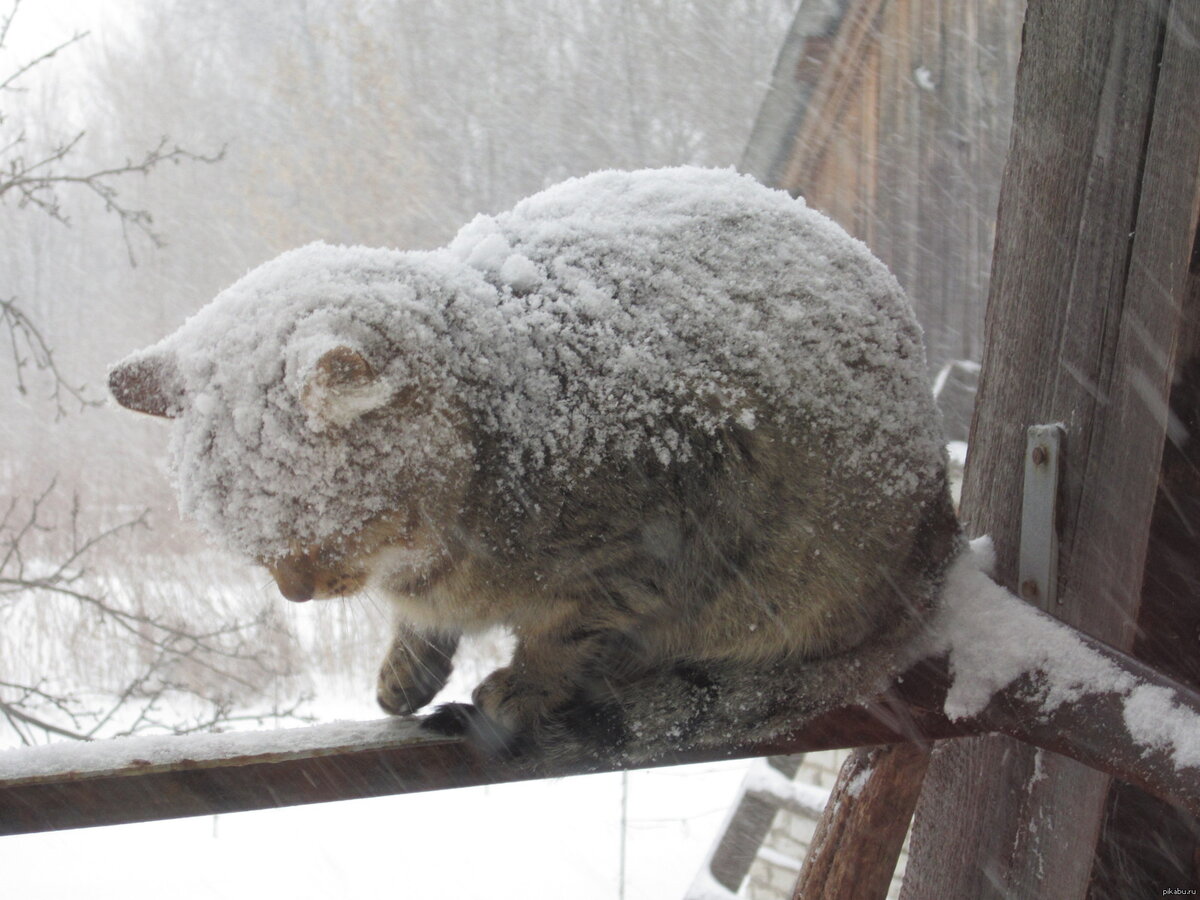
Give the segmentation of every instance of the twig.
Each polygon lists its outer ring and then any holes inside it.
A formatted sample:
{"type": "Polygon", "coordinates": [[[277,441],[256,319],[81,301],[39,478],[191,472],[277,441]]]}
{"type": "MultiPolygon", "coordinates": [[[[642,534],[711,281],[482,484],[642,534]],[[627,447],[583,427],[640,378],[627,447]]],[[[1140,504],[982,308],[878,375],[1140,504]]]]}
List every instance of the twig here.
{"type": "Polygon", "coordinates": [[[39,329],[16,304],[14,299],[0,300],[0,319],[7,328],[19,393],[23,395],[28,392],[24,371],[31,362],[37,371],[48,372],[52,380],[51,398],[56,408],[56,420],[65,415],[64,398],[73,398],[81,408],[100,405],[100,401],[86,396],[86,386],[69,383],[56,364],[52,350],[39,329]]]}
{"type": "Polygon", "coordinates": [[[10,11],[0,22],[0,48],[4,47],[11,24],[15,18],[20,6],[21,0],[14,0],[10,11]]]}
{"type": "MultiPolygon", "coordinates": [[[[0,91],[13,90],[16,82],[31,70],[51,59],[63,50],[87,37],[89,33],[85,31],[76,33],[66,40],[25,63],[20,66],[2,81],[0,81],[0,91]]],[[[19,6],[19,3],[14,5],[14,13],[4,22],[3,30],[0,34],[0,46],[3,46],[3,39],[6,35],[15,14],[15,6],[19,6]]]]}
{"type": "MultiPolygon", "coordinates": [[[[11,724],[14,719],[20,722],[38,729],[44,732],[76,740],[91,740],[89,736],[65,729],[38,717],[26,713],[10,704],[0,700],[0,709],[11,724]]],[[[17,730],[25,744],[31,743],[25,734],[17,730]]]]}
{"type": "Polygon", "coordinates": [[[130,229],[140,233],[156,247],[164,246],[165,242],[159,233],[153,229],[153,220],[149,211],[128,206],[120,202],[117,188],[110,182],[134,174],[146,175],[164,163],[178,164],[185,161],[215,163],[223,159],[226,151],[225,147],[210,155],[197,153],[173,144],[165,136],[138,161],[127,158],[124,164],[85,172],[61,171],[56,167],[76,151],[86,132],[80,131],[73,138],[55,147],[41,159],[31,162],[20,156],[11,158],[0,177],[0,200],[10,191],[16,191],[19,207],[32,206],[65,225],[70,224],[57,191],[59,186],[70,185],[83,187],[102,201],[106,212],[113,214],[120,220],[130,264],[137,265],[130,229]]]}
{"type": "Polygon", "coordinates": [[[0,560],[0,597],[11,603],[42,593],[65,598],[96,613],[101,622],[130,636],[134,646],[153,651],[98,710],[85,708],[77,697],[48,689],[43,682],[32,684],[0,680],[0,690],[18,693],[0,700],[0,710],[23,741],[28,741],[30,728],[54,736],[91,738],[110,731],[114,723],[123,722],[116,734],[131,734],[148,728],[182,733],[213,728],[245,717],[255,719],[278,717],[299,719],[300,701],[289,707],[235,715],[233,699],[182,683],[175,673],[180,666],[211,672],[225,684],[234,684],[258,694],[261,685],[238,673],[238,667],[252,666],[269,675],[277,675],[246,637],[263,624],[262,617],[238,620],[210,628],[196,628],[124,606],[91,587],[85,563],[89,553],[128,529],[146,525],[146,512],[90,535],[81,528],[78,496],[71,499],[68,523],[52,528],[47,510],[56,486],[53,482],[28,504],[22,517],[15,499],[0,513],[0,542],[4,544],[0,560]],[[25,561],[33,556],[25,546],[35,535],[49,531],[69,535],[69,548],[47,571],[31,572],[25,561]],[[171,722],[162,715],[166,698],[173,694],[189,697],[205,705],[208,711],[194,720],[171,722]],[[53,722],[38,709],[52,710],[71,721],[71,728],[53,722]]]}

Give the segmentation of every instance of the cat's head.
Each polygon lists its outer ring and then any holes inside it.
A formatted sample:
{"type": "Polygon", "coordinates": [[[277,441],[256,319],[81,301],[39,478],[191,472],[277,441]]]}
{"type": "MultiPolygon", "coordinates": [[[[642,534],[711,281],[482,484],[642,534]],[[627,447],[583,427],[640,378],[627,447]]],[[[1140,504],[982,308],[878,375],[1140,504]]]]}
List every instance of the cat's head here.
{"type": "Polygon", "coordinates": [[[297,600],[355,593],[373,577],[406,575],[416,588],[447,563],[446,531],[460,509],[473,466],[473,450],[453,374],[438,354],[440,280],[422,269],[420,255],[315,245],[287,254],[249,273],[162,342],[126,359],[110,371],[110,390],[121,406],[173,420],[172,470],[181,510],[222,542],[268,567],[286,598],[297,600]]]}

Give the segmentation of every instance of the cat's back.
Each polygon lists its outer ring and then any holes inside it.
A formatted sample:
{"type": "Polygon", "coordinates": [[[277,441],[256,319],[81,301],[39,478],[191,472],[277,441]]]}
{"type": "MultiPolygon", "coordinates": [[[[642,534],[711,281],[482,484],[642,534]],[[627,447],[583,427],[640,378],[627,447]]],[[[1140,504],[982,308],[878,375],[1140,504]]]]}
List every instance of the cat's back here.
{"type": "Polygon", "coordinates": [[[912,494],[918,483],[937,479],[941,450],[919,327],[897,281],[866,247],[826,217],[798,200],[730,170],[686,168],[601,172],[559,184],[494,217],[482,216],[463,228],[447,252],[496,287],[496,302],[462,316],[457,327],[470,345],[477,330],[490,352],[473,382],[499,386],[479,399],[494,430],[519,448],[511,457],[527,476],[543,465],[577,474],[650,449],[664,465],[692,453],[693,437],[735,424],[747,430],[768,419],[783,439],[807,446],[817,441],[846,487],[845,501],[868,506],[912,494]]]}
{"type": "Polygon", "coordinates": [[[480,405],[489,443],[481,458],[492,504],[476,511],[490,537],[480,571],[494,570],[497,547],[507,572],[525,575],[524,589],[579,595],[596,590],[642,612],[659,628],[658,641],[671,655],[766,656],[782,652],[816,653],[854,644],[883,623],[888,596],[918,589],[919,564],[905,568],[924,518],[944,502],[944,470],[918,326],[896,281],[863,245],[802,202],[728,171],[681,169],[600,173],[557,186],[497,216],[476,218],[448,249],[495,285],[507,356],[491,356],[508,370],[485,382],[503,387],[480,405]]]}

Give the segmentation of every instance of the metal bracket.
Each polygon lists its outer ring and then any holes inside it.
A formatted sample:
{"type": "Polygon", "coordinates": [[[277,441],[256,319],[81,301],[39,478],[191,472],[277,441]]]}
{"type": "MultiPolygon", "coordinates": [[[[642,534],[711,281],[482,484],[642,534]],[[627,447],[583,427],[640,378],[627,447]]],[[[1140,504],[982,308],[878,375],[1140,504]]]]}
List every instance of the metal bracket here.
{"type": "Polygon", "coordinates": [[[1029,426],[1026,446],[1018,570],[1018,582],[1021,597],[1051,613],[1057,601],[1058,540],[1057,521],[1057,503],[1063,439],[1066,429],[1061,423],[1029,426]]]}

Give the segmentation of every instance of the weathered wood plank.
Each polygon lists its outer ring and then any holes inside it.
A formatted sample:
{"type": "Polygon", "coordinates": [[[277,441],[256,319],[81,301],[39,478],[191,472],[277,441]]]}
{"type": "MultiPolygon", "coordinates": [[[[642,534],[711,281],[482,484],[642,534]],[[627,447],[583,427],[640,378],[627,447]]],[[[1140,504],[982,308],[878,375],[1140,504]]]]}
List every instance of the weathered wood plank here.
{"type": "Polygon", "coordinates": [[[817,168],[837,130],[846,104],[853,102],[858,73],[868,46],[874,39],[876,17],[886,0],[840,0],[835,4],[800,8],[776,68],[775,81],[756,123],[741,167],[767,183],[786,187],[817,168]],[[803,140],[796,140],[797,133],[805,135],[803,140]]]}
{"type": "MultiPolygon", "coordinates": [[[[1200,444],[1194,436],[1200,433],[1200,344],[1192,327],[1190,336],[1181,338],[1180,364],[1171,397],[1174,440],[1168,440],[1164,449],[1160,487],[1153,517],[1134,655],[1193,688],[1200,687],[1200,655],[1194,651],[1200,625],[1200,444]]],[[[1164,885],[1200,885],[1200,818],[1167,801],[1161,800],[1127,784],[1114,782],[1107,799],[1105,818],[1088,894],[1089,900],[1122,900],[1126,896],[1150,895],[1164,885]]],[[[1200,317],[1200,268],[1193,271],[1184,314],[1195,324],[1200,317]]]]}
{"type": "MultiPolygon", "coordinates": [[[[1148,526],[1165,426],[1166,397],[1178,320],[1179,294],[1163,290],[1188,254],[1179,248],[1192,234],[1178,210],[1151,202],[1152,195],[1182,197],[1183,208],[1192,205],[1197,168],[1195,136],[1159,126],[1176,114],[1179,90],[1195,92],[1195,80],[1170,89],[1171,73],[1161,70],[1166,3],[1031,2],[1018,78],[1013,143],[1002,191],[983,373],[962,505],[969,529],[996,537],[1000,580],[1013,586],[1019,515],[1021,449],[1027,425],[1062,420],[1068,435],[1058,613],[1091,633],[1128,646],[1142,579],[1148,526]],[[1148,159],[1176,160],[1155,173],[1148,159]]],[[[940,748],[933,759],[917,815],[905,896],[1014,896],[1081,897],[1086,888],[1107,780],[1072,763],[997,739],[940,748]]]]}
{"type": "MultiPolygon", "coordinates": [[[[1166,303],[1182,296],[1182,321],[1170,400],[1171,417],[1162,460],[1159,491],[1155,501],[1140,610],[1133,647],[1136,656],[1187,685],[1200,687],[1200,655],[1194,651],[1200,630],[1200,254],[1200,190],[1194,193],[1188,229],[1163,235],[1163,223],[1188,219],[1188,191],[1180,189],[1179,168],[1196,163],[1184,154],[1163,158],[1169,147],[1187,146],[1187,135],[1200,134],[1200,104],[1195,102],[1195,90],[1200,81],[1200,54],[1181,52],[1179,41],[1200,27],[1195,3],[1188,8],[1174,3],[1168,18],[1157,105],[1169,111],[1169,117],[1156,117],[1146,165],[1145,200],[1152,224],[1147,231],[1139,227],[1131,270],[1131,282],[1156,275],[1154,284],[1140,288],[1161,291],[1166,303]],[[1164,205],[1181,207],[1171,214],[1160,210],[1164,205]],[[1187,244],[1190,234],[1192,251],[1188,262],[1187,244]],[[1171,280],[1157,283],[1164,271],[1171,280]]],[[[1088,900],[1110,900],[1162,890],[1163,886],[1200,885],[1200,817],[1118,781],[1110,789],[1088,900]]]]}
{"type": "Polygon", "coordinates": [[[918,744],[902,744],[856,750],[844,763],[813,838],[794,891],[794,900],[885,900],[928,764],[929,746],[918,744]]]}

